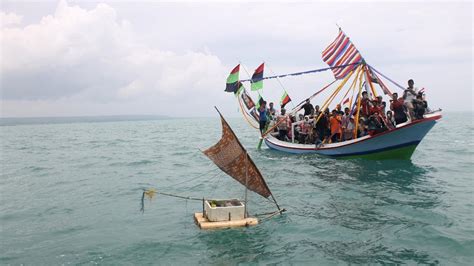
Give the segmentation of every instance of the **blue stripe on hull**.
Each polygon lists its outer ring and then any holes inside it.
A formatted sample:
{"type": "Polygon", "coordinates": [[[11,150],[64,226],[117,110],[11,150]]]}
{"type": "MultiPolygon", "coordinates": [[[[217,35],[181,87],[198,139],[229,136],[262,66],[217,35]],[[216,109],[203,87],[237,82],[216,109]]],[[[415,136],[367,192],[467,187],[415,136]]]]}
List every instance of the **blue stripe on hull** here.
{"type": "Polygon", "coordinates": [[[333,155],[329,155],[327,156],[334,157],[340,157],[351,156],[364,155],[382,152],[401,148],[414,145],[417,145],[421,142],[419,141],[412,141],[414,142],[410,142],[398,145],[388,147],[380,149],[371,150],[369,151],[352,153],[344,154],[333,155]]]}

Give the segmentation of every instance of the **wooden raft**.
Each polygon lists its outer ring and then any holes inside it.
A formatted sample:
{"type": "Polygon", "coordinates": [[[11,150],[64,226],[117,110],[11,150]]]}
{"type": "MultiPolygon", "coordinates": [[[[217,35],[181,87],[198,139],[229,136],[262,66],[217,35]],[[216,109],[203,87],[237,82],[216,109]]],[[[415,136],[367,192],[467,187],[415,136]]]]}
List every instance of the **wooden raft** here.
{"type": "Polygon", "coordinates": [[[196,222],[201,229],[209,229],[226,228],[239,227],[257,225],[258,223],[258,219],[256,218],[250,217],[240,220],[228,221],[214,222],[210,222],[207,218],[203,216],[203,213],[195,213],[194,216],[196,222]]]}

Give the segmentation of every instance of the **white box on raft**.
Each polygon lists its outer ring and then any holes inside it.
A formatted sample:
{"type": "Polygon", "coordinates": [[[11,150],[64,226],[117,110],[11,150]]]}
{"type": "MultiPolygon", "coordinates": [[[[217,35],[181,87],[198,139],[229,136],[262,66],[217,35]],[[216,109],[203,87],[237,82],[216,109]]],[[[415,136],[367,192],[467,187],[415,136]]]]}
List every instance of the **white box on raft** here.
{"type": "Polygon", "coordinates": [[[216,222],[212,222],[207,219],[203,214],[204,213],[194,213],[194,218],[196,222],[201,229],[212,229],[227,228],[240,227],[257,225],[258,223],[258,219],[256,218],[250,217],[239,220],[226,221],[216,222]]]}
{"type": "Polygon", "coordinates": [[[244,203],[236,199],[231,199],[227,200],[204,200],[204,215],[210,222],[233,221],[237,220],[241,220],[245,218],[245,207],[244,203]]]}

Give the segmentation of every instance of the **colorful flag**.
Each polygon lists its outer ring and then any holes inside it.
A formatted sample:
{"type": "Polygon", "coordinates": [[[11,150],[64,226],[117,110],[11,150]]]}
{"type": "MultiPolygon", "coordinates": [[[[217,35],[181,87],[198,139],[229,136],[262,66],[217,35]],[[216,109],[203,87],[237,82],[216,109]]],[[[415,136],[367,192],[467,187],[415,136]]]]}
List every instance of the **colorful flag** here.
{"type": "Polygon", "coordinates": [[[243,94],[242,92],[241,97],[244,103],[248,110],[249,110],[254,107],[255,107],[255,104],[251,98],[247,93],[246,90],[243,90],[243,94]]]}
{"type": "Polygon", "coordinates": [[[264,63],[262,63],[255,71],[251,79],[251,90],[254,91],[259,90],[263,88],[263,79],[264,67],[264,63]]]}
{"type": "Polygon", "coordinates": [[[280,102],[281,108],[284,108],[286,104],[290,102],[291,100],[291,99],[287,93],[286,90],[281,98],[281,101],[280,102]]]}
{"type": "Polygon", "coordinates": [[[239,81],[239,74],[240,64],[233,69],[227,79],[226,83],[226,87],[225,91],[228,92],[232,92],[237,93],[241,85],[239,81]]]}
{"type": "Polygon", "coordinates": [[[260,94],[256,105],[256,109],[259,109],[261,104],[265,101],[264,100],[262,96],[260,94]]]}
{"type": "Polygon", "coordinates": [[[343,101],[342,105],[345,105],[349,103],[349,96],[347,99],[343,101]]]}
{"type": "Polygon", "coordinates": [[[348,37],[344,34],[342,30],[339,30],[339,34],[337,38],[322,52],[323,61],[327,63],[330,67],[334,67],[332,70],[334,75],[336,79],[341,79],[345,77],[352,70],[356,67],[355,63],[360,63],[363,59],[359,52],[352,43],[348,37]]]}

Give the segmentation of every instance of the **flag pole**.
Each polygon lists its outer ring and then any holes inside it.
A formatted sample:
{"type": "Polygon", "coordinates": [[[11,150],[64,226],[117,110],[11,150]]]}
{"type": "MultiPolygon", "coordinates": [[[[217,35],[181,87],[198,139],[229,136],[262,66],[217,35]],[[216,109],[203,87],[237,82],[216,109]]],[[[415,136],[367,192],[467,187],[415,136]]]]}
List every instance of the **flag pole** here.
{"type": "MultiPolygon", "coordinates": [[[[285,93],[289,96],[289,95],[282,83],[278,77],[278,75],[276,78],[278,82],[282,88],[285,93]]],[[[269,66],[267,65],[268,68],[272,74],[272,75],[276,75],[275,74],[269,66]]],[[[292,100],[291,103],[293,107],[294,110],[295,106],[292,100]]]]}

